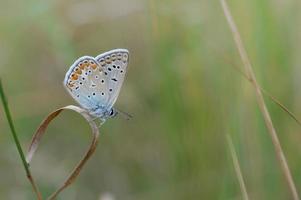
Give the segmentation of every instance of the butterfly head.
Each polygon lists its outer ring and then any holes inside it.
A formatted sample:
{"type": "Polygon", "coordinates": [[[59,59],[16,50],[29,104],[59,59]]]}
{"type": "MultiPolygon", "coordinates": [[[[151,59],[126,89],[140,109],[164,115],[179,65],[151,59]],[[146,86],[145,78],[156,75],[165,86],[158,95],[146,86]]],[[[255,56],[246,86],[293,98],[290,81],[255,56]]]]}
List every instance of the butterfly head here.
{"type": "Polygon", "coordinates": [[[116,109],[112,108],[111,109],[109,112],[109,118],[113,118],[117,116],[118,112],[116,109]]]}
{"type": "Polygon", "coordinates": [[[109,109],[105,109],[105,108],[101,106],[99,107],[98,107],[94,110],[90,110],[89,113],[94,116],[102,120],[103,121],[104,121],[109,118],[113,118],[117,116],[118,112],[117,110],[113,108],[109,109]]]}

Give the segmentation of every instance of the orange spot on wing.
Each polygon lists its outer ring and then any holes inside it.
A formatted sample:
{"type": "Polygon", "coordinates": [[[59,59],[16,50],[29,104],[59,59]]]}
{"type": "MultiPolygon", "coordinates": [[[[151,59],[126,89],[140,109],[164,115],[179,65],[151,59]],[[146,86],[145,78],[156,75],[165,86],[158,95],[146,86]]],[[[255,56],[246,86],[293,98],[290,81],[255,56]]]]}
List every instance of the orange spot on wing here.
{"type": "Polygon", "coordinates": [[[71,79],[73,80],[77,80],[78,79],[78,75],[76,73],[72,73],[74,74],[71,74],[71,79]]]}
{"type": "Polygon", "coordinates": [[[80,68],[76,67],[74,71],[76,72],[74,73],[80,74],[78,75],[82,74],[82,72],[80,68]]]}
{"type": "Polygon", "coordinates": [[[83,70],[85,67],[84,63],[79,63],[79,68],[83,70]]]}
{"type": "Polygon", "coordinates": [[[97,64],[94,63],[94,64],[89,65],[92,67],[92,69],[96,69],[97,68],[97,64]]]}

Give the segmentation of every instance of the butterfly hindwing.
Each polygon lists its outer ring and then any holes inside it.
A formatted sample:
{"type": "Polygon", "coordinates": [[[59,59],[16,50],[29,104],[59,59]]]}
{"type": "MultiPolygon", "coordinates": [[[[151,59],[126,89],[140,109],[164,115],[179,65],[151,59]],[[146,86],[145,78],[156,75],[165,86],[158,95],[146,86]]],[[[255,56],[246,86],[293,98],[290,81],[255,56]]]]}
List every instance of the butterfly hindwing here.
{"type": "Polygon", "coordinates": [[[124,80],[127,68],[129,58],[129,54],[128,50],[124,49],[116,49],[99,55],[95,58],[102,68],[107,83],[106,85],[108,93],[108,99],[105,105],[106,106],[110,109],[111,109],[114,104],[115,103],[120,92],[120,90],[124,80]]]}

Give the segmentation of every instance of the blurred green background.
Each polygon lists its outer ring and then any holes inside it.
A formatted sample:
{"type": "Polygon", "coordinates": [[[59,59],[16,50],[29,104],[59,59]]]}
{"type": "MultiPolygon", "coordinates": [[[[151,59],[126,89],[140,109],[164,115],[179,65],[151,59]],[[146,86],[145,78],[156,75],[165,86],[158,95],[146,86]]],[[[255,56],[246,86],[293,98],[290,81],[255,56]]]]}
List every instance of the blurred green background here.
{"type": "MultiPolygon", "coordinates": [[[[94,56],[114,48],[127,48],[130,52],[130,62],[126,79],[116,106],[134,116],[129,122],[121,118],[107,121],[102,127],[100,141],[96,153],[88,163],[75,183],[61,194],[59,199],[84,200],[124,200],[241,199],[241,195],[226,141],[225,134],[231,134],[251,199],[289,199],[290,195],[276,159],[273,147],[257,105],[251,85],[233,68],[242,66],[222,10],[219,1],[203,0],[146,0],[93,0],[87,1],[65,0],[39,1],[1,0],[0,15],[0,71],[17,131],[24,149],[26,149],[35,130],[46,115],[56,108],[70,104],[76,104],[63,87],[62,82],[66,72],[75,59],[84,55],[94,56]]],[[[301,118],[301,78],[301,2],[297,0],[278,1],[266,0],[227,0],[242,36],[259,82],[262,86],[301,118]]],[[[51,124],[32,163],[32,171],[45,197],[51,193],[64,179],[86,149],[90,138],[89,127],[80,116],[72,112],[65,112],[51,124]]],[[[35,198],[26,178],[1,105],[0,112],[0,199],[27,200],[35,198]]],[[[301,128],[276,105],[266,98],[269,109],[285,153],[297,187],[301,194],[301,128]]]]}

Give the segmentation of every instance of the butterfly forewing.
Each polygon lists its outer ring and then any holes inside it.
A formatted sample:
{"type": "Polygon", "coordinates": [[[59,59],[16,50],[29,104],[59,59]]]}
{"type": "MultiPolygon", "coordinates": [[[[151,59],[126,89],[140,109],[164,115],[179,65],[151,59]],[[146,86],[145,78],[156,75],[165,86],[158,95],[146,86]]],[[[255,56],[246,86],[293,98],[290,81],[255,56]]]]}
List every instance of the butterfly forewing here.
{"type": "Polygon", "coordinates": [[[104,74],[104,78],[106,82],[105,87],[106,85],[106,91],[108,91],[108,99],[105,103],[105,106],[110,110],[116,101],[123,83],[127,68],[129,58],[129,54],[127,50],[125,49],[116,49],[99,55],[95,58],[102,68],[103,74],[104,74]]]}
{"type": "Polygon", "coordinates": [[[70,68],[65,77],[64,84],[67,89],[73,98],[84,108],[88,110],[92,110],[96,108],[100,105],[109,100],[109,97],[106,85],[105,75],[101,67],[97,61],[93,57],[87,56],[83,56],[74,62],[74,63],[70,68]]]}

